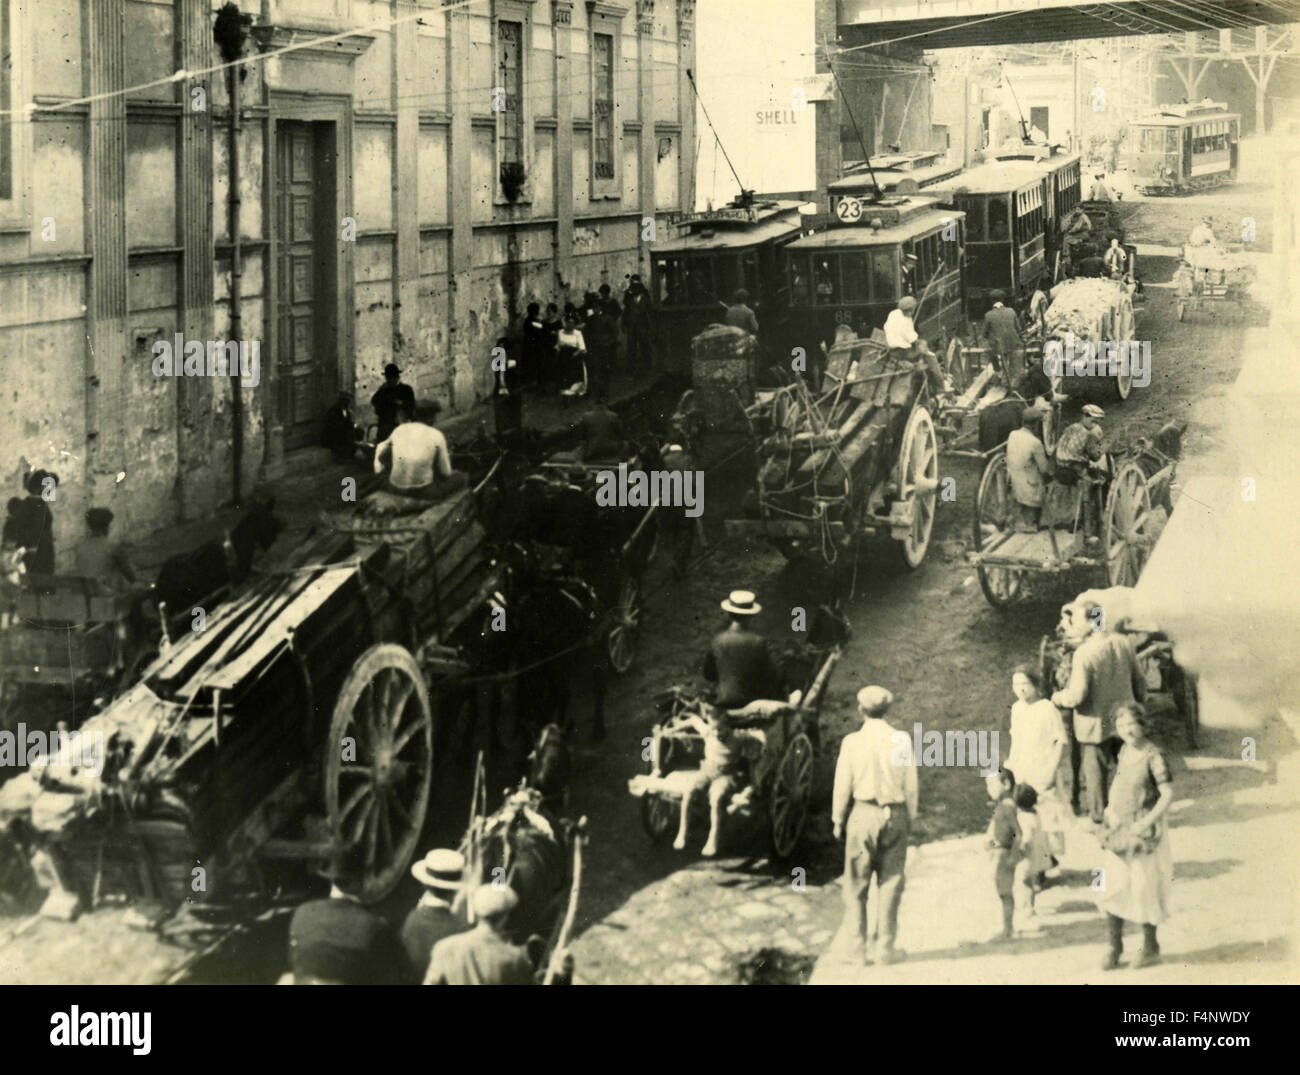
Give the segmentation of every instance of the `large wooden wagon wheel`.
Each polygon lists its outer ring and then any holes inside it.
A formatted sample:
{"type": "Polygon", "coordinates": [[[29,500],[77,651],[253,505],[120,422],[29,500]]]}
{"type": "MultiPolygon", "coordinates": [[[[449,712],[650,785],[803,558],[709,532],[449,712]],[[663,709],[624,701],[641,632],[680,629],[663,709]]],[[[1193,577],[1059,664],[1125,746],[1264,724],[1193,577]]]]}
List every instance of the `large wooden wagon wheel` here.
{"type": "Polygon", "coordinates": [[[1152,543],[1150,532],[1152,513],[1150,494],[1145,474],[1136,462],[1130,461],[1123,465],[1110,487],[1105,509],[1103,538],[1107,561],[1107,578],[1111,586],[1134,586],[1150,554],[1152,543]]]}
{"type": "Polygon", "coordinates": [[[619,591],[614,605],[610,612],[612,620],[606,639],[607,651],[611,667],[618,674],[625,674],[633,664],[643,611],[640,587],[637,579],[631,572],[623,571],[619,591]]]}
{"type": "MultiPolygon", "coordinates": [[[[640,813],[643,827],[652,840],[658,843],[665,843],[675,834],[680,818],[680,806],[676,801],[666,796],[648,792],[640,798],[640,813]]],[[[673,739],[665,737],[658,741],[659,756],[658,765],[660,775],[665,775],[673,770],[673,739]]],[[[652,759],[645,764],[645,771],[652,774],[656,764],[652,759]]]]}
{"type": "Polygon", "coordinates": [[[774,774],[768,799],[771,824],[771,846],[774,857],[779,860],[787,859],[795,851],[805,827],[812,790],[814,750],[806,733],[799,732],[790,739],[774,774]]]}
{"type": "Polygon", "coordinates": [[[912,505],[912,522],[909,534],[897,543],[898,552],[907,567],[913,569],[919,567],[927,552],[934,526],[936,495],[939,482],[939,454],[935,429],[928,411],[923,407],[917,407],[910,418],[902,439],[898,468],[898,498],[912,505]]]}
{"type": "Polygon", "coordinates": [[[388,895],[405,874],[419,839],[427,811],[433,762],[433,719],[429,696],[418,664],[406,647],[384,642],[367,649],[351,668],[336,701],[325,747],[325,802],[332,832],[347,845],[361,847],[362,876],[356,894],[363,903],[373,903],[388,895]]]}
{"type": "MultiPolygon", "coordinates": [[[[1134,316],[1131,301],[1126,297],[1115,313],[1114,333],[1106,338],[1119,342],[1132,342],[1134,323],[1134,316]]],[[[1131,356],[1129,362],[1125,363],[1123,368],[1113,379],[1110,386],[1114,395],[1121,401],[1126,401],[1131,394],[1133,383],[1131,356]]]]}
{"type": "MultiPolygon", "coordinates": [[[[989,461],[978,487],[973,525],[975,552],[982,553],[989,542],[1014,525],[1014,502],[1004,453],[999,452],[989,461]]],[[[990,603],[999,608],[1007,607],[1018,599],[1023,588],[1024,572],[1017,570],[981,564],[976,568],[982,590],[990,603]]]]}

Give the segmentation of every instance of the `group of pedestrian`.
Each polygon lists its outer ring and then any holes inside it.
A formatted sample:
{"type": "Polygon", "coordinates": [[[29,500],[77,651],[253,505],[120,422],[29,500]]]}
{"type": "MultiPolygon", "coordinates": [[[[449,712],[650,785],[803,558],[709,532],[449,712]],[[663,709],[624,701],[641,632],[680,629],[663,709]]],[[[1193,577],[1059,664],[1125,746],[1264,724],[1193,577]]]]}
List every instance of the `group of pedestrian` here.
{"type": "MultiPolygon", "coordinates": [[[[1146,967],[1159,960],[1158,927],[1169,917],[1173,867],[1164,818],[1174,798],[1168,762],[1149,736],[1145,682],[1132,636],[1122,630],[1124,620],[1106,623],[1105,608],[1088,592],[1064,609],[1067,640],[1074,646],[1065,683],[1053,692],[1028,665],[1015,668],[1010,681],[1015,701],[1002,730],[1010,735],[1010,749],[999,769],[985,778],[994,807],[986,842],[1002,918],[994,942],[1040,933],[1035,898],[1058,870],[1075,812],[1101,843],[1105,884],[1098,904],[1106,917],[1107,945],[1102,965],[1106,971],[1121,967],[1125,921],[1142,926],[1142,947],[1133,967],[1146,967]]],[[[896,947],[898,909],[903,889],[908,833],[919,806],[911,739],[884,720],[894,697],[883,687],[867,686],[857,694],[862,727],[842,740],[835,778],[831,815],[835,837],[845,839],[845,932],[858,939],[865,962],[893,963],[906,955],[896,947]],[[873,953],[868,932],[867,893],[874,874],[881,904],[878,948],[873,953]]]]}
{"type": "Polygon", "coordinates": [[[608,400],[612,375],[618,361],[620,342],[625,342],[627,367],[632,370],[654,369],[654,313],[650,295],[639,274],[631,274],[621,302],[613,294],[610,284],[602,284],[597,291],[586,291],[580,304],[566,302],[562,311],[555,301],[547,304],[544,312],[539,301],[528,304],[518,342],[518,357],[510,340],[498,341],[516,363],[517,377],[503,382],[498,374],[494,395],[505,395],[524,388],[571,397],[589,396],[602,403],[608,400]]]}
{"type": "MultiPolygon", "coordinates": [[[[437,848],[412,865],[411,874],[422,885],[422,894],[397,930],[358,899],[361,863],[356,852],[338,852],[330,864],[330,895],[301,904],[294,912],[289,929],[289,971],[280,980],[281,984],[326,985],[424,984],[429,985],[527,985],[536,981],[536,969],[527,949],[510,942],[506,925],[520,898],[508,884],[489,883],[471,887],[467,882],[465,858],[458,850],[437,848]]],[[[567,982],[571,976],[571,962],[565,958],[560,980],[567,982]]]]}

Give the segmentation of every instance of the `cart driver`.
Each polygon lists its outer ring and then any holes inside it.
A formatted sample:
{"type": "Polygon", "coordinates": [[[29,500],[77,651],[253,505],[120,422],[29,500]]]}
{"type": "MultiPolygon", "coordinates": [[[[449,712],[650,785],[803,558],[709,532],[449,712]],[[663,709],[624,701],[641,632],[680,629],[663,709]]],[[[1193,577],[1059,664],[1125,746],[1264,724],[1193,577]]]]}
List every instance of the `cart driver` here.
{"type": "MultiPolygon", "coordinates": [[[[1101,406],[1090,403],[1083,406],[1081,420],[1066,427],[1059,439],[1056,449],[1056,481],[1063,485],[1096,484],[1104,480],[1106,469],[1103,436],[1099,420],[1105,416],[1101,406]]],[[[1083,518],[1086,541],[1091,545],[1099,540],[1099,520],[1096,516],[1095,498],[1086,494],[1083,498],[1084,509],[1083,518]]]]}
{"type": "Polygon", "coordinates": [[[883,327],[885,341],[890,357],[898,360],[915,361],[918,368],[924,368],[933,393],[937,395],[944,390],[943,374],[937,359],[926,341],[920,338],[913,321],[918,302],[913,295],[903,295],[885,320],[883,327]]]}
{"type": "Polygon", "coordinates": [[[1211,225],[1211,221],[1208,217],[1202,219],[1190,232],[1187,246],[1213,246],[1217,244],[1211,225]]]}
{"type": "Polygon", "coordinates": [[[758,699],[777,699],[783,697],[782,680],[766,640],[749,626],[762,607],[752,592],[739,590],[733,592],[720,605],[730,618],[730,625],[711,639],[702,670],[705,678],[715,685],[713,703],[722,709],[739,709],[758,699]]]}

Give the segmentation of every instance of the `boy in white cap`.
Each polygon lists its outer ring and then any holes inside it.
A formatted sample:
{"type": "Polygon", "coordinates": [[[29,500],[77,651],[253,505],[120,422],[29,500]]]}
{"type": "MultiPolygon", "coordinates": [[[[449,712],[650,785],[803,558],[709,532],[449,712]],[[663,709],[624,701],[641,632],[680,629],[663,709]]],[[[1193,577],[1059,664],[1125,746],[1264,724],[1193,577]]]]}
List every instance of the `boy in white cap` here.
{"type": "Polygon", "coordinates": [[[893,694],[881,686],[866,686],[859,691],[857,701],[863,727],[843,739],[835,773],[832,808],[834,838],[845,839],[845,929],[853,929],[867,962],[867,899],[872,873],[876,875],[883,911],[879,918],[884,941],[879,961],[893,964],[906,954],[895,949],[898,911],[902,893],[909,830],[918,810],[918,786],[910,739],[883,719],[893,701],[893,694]]]}
{"type": "Polygon", "coordinates": [[[436,943],[448,936],[465,931],[468,925],[452,911],[452,903],[463,883],[464,857],[455,850],[440,848],[431,851],[421,860],[412,865],[411,873],[425,888],[424,894],[408,914],[400,932],[400,939],[407,956],[414,982],[422,982],[429,966],[432,950],[436,943]]]}
{"type": "Polygon", "coordinates": [[[534,982],[532,965],[525,950],[510,943],[505,936],[505,926],[510,914],[518,905],[518,897],[509,886],[487,883],[477,888],[471,898],[471,906],[477,921],[471,930],[444,938],[433,947],[429,968],[424,979],[424,985],[528,985],[534,982]]]}

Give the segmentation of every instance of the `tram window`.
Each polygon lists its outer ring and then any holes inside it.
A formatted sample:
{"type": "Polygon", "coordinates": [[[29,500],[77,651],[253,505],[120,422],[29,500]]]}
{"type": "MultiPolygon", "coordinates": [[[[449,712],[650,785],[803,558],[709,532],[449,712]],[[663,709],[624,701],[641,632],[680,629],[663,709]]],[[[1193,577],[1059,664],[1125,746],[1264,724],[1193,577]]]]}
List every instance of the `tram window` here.
{"type": "Polygon", "coordinates": [[[894,268],[894,259],[892,251],[873,251],[871,255],[871,295],[874,302],[894,301],[898,294],[894,268]]]}
{"type": "Polygon", "coordinates": [[[966,212],[967,239],[971,242],[983,242],[985,238],[984,217],[984,202],[980,200],[973,200],[968,202],[960,202],[958,207],[966,212]]]}
{"type": "Polygon", "coordinates": [[[1010,237],[1008,209],[1007,201],[1000,197],[988,199],[988,234],[990,242],[1008,241],[1010,237]]]}
{"type": "Polygon", "coordinates": [[[803,254],[790,254],[790,262],[791,300],[794,305],[804,306],[812,304],[808,257],[803,254]]]}
{"type": "Polygon", "coordinates": [[[716,295],[711,262],[705,258],[692,258],[686,262],[685,281],[686,302],[691,305],[705,305],[714,301],[716,295]]]}
{"type": "Polygon", "coordinates": [[[957,239],[946,239],[944,242],[943,260],[944,259],[945,272],[956,270],[960,264],[960,244],[957,239]]]}
{"type": "Polygon", "coordinates": [[[741,260],[741,272],[742,280],[741,284],[749,293],[752,305],[759,300],[758,273],[757,255],[753,252],[742,255],[741,260]]]}
{"type": "Polygon", "coordinates": [[[712,270],[712,289],[709,295],[709,299],[715,298],[729,303],[733,292],[740,286],[737,281],[737,260],[734,256],[716,255],[708,260],[712,270]]]}
{"type": "Polygon", "coordinates": [[[842,254],[839,258],[842,276],[842,302],[869,302],[869,290],[867,262],[869,257],[868,253],[855,252],[842,254]]]}
{"type": "Polygon", "coordinates": [[[813,255],[813,274],[815,294],[815,303],[820,304],[837,304],[840,300],[837,258],[829,255],[813,255]]]}
{"type": "Polygon", "coordinates": [[[657,300],[662,305],[681,305],[685,303],[685,296],[683,292],[682,267],[679,259],[661,258],[655,262],[655,272],[657,300]]]}

